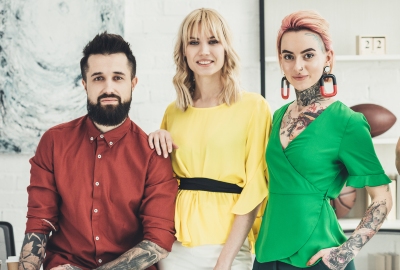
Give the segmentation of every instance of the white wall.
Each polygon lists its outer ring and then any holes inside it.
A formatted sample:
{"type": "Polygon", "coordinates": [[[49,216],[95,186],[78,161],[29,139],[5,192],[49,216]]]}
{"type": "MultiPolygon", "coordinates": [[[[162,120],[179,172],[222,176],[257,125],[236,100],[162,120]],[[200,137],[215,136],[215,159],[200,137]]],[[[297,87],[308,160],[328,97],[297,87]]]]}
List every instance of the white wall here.
{"type": "MultiPolygon", "coordinates": [[[[304,1],[288,0],[284,6],[277,0],[265,0],[265,29],[266,40],[265,47],[267,56],[276,57],[276,36],[282,20],[287,15],[298,10],[316,10],[329,22],[333,45],[336,56],[343,55],[356,55],[356,35],[386,36],[387,46],[387,55],[400,55],[400,18],[397,13],[400,8],[400,1],[396,0],[377,1],[371,0],[360,0],[348,1],[344,0],[332,1],[308,0],[304,1]]],[[[384,61],[336,61],[333,72],[336,76],[338,85],[338,93],[337,98],[347,105],[351,106],[362,103],[372,103],[380,105],[388,109],[399,119],[392,128],[377,138],[391,138],[393,142],[400,136],[400,60],[386,60],[384,61]]],[[[280,82],[283,75],[277,62],[271,62],[266,64],[266,97],[274,111],[287,102],[280,97],[280,82]]],[[[375,145],[376,152],[386,172],[391,174],[397,173],[394,162],[395,154],[395,144],[375,145]]],[[[294,90],[292,89],[289,100],[293,100],[294,90]]]]}
{"type": "MultiPolygon", "coordinates": [[[[233,1],[225,0],[212,1],[206,0],[126,0],[125,16],[126,20],[125,31],[125,39],[130,43],[137,60],[137,74],[139,82],[134,92],[130,117],[147,132],[157,129],[161,121],[165,108],[175,97],[175,91],[172,85],[172,78],[175,69],[172,56],[174,43],[179,25],[186,15],[195,8],[210,7],[218,10],[228,22],[233,32],[235,47],[242,60],[242,82],[245,89],[254,92],[260,92],[259,53],[258,0],[237,0],[233,1]]],[[[29,159],[32,155],[6,154],[0,154],[0,220],[10,221],[14,227],[17,252],[19,252],[23,238],[26,219],[26,213],[27,197],[26,188],[29,183],[29,159]]]]}
{"type": "Polygon", "coordinates": [[[276,36],[282,20],[287,15],[298,10],[317,10],[330,24],[330,30],[332,37],[334,49],[337,54],[344,55],[356,54],[356,36],[361,35],[386,36],[388,54],[400,54],[400,20],[398,12],[400,9],[400,1],[396,0],[385,0],[381,1],[371,0],[338,0],[332,1],[310,0],[296,1],[298,0],[286,0],[284,5],[281,0],[265,0],[266,54],[270,56],[276,55],[276,51],[275,47],[276,41],[276,36]]]}

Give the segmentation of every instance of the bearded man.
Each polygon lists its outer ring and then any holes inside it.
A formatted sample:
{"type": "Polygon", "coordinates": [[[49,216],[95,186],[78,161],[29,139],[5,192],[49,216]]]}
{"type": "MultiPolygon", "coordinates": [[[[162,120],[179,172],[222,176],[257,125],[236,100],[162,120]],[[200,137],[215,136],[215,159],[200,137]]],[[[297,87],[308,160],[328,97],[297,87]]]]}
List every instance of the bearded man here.
{"type": "Polygon", "coordinates": [[[85,46],[81,63],[82,83],[87,94],[87,115],[69,122],[53,127],[43,134],[34,157],[30,160],[31,166],[26,233],[21,252],[19,269],[39,269],[43,263],[44,269],[156,269],[155,263],[167,256],[175,239],[173,222],[177,182],[173,175],[170,160],[161,157],[148,147],[147,136],[128,116],[133,91],[138,81],[136,75],[136,62],[129,45],[121,36],[105,33],[98,35],[85,46]]]}

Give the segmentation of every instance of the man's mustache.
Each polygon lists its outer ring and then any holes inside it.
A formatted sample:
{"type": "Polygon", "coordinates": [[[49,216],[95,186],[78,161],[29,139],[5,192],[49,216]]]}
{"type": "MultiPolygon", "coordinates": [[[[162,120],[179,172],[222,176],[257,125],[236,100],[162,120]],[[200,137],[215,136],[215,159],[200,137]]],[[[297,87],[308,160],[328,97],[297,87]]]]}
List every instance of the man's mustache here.
{"type": "Polygon", "coordinates": [[[118,96],[114,94],[103,94],[99,96],[97,101],[98,101],[99,104],[100,102],[100,100],[104,98],[114,98],[118,99],[119,103],[121,103],[121,98],[118,96]]]}

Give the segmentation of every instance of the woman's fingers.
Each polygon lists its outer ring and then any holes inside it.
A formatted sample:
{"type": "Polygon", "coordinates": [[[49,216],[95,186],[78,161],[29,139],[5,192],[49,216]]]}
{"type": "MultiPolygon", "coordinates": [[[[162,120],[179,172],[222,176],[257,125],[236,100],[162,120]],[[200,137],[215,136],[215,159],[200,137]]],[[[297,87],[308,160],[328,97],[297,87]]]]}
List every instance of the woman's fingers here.
{"type": "Polygon", "coordinates": [[[148,142],[151,149],[154,149],[154,145],[153,140],[154,134],[152,133],[150,133],[148,137],[148,142]]]}
{"type": "Polygon", "coordinates": [[[167,142],[165,136],[160,136],[160,142],[159,140],[161,148],[164,158],[167,158],[169,153],[170,153],[169,150],[169,145],[168,147],[167,142]]]}
{"type": "Polygon", "coordinates": [[[150,133],[148,138],[148,142],[151,149],[155,149],[158,155],[163,155],[166,159],[170,153],[172,153],[173,149],[178,149],[178,147],[173,141],[169,132],[164,130],[157,130],[157,131],[150,133]]]}
{"type": "Polygon", "coordinates": [[[153,139],[155,149],[158,155],[161,155],[162,153],[160,145],[160,137],[158,133],[155,133],[153,139]]]}
{"type": "Polygon", "coordinates": [[[323,257],[324,255],[324,250],[320,250],[320,251],[313,256],[312,256],[310,260],[308,261],[307,266],[310,266],[314,264],[318,259],[323,257]]]}

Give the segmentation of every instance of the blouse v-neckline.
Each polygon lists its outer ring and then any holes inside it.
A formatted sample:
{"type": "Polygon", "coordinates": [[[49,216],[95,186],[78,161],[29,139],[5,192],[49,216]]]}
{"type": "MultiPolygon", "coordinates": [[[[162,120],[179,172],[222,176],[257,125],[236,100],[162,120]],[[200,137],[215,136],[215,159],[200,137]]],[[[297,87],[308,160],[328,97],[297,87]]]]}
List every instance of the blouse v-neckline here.
{"type": "MultiPolygon", "coordinates": [[[[320,115],[305,128],[301,133],[288,143],[288,144],[285,148],[283,147],[280,135],[280,128],[277,129],[279,143],[283,152],[287,152],[286,151],[295,140],[297,140],[298,137],[302,136],[303,133],[310,129],[311,126],[313,126],[314,122],[318,121],[324,114],[325,116],[325,112],[333,105],[339,102],[340,101],[336,100],[329,105],[328,106],[320,115]]],[[[281,126],[282,120],[288,108],[294,101],[292,102],[287,104],[285,109],[284,109],[282,114],[280,116],[279,122],[279,127],[281,126]]]]}

